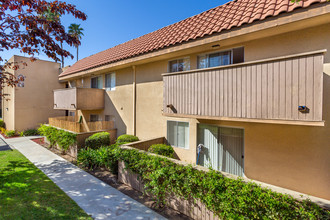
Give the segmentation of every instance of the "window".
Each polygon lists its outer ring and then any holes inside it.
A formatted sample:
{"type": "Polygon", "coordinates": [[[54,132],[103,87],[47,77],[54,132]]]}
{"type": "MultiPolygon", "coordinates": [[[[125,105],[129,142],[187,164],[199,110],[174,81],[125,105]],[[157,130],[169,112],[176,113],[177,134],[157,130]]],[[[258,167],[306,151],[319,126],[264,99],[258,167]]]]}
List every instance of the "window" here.
{"type": "Polygon", "coordinates": [[[109,73],[111,74],[106,74],[105,77],[105,87],[107,91],[111,91],[115,90],[116,82],[116,77],[115,73],[109,73]]]}
{"type": "Polygon", "coordinates": [[[91,114],[90,115],[90,122],[94,122],[99,121],[99,115],[91,114]]]}
{"type": "Polygon", "coordinates": [[[115,117],[112,115],[105,115],[105,121],[115,121],[115,117]]]}
{"type": "Polygon", "coordinates": [[[69,111],[69,116],[75,116],[75,112],[69,111]]]}
{"type": "Polygon", "coordinates": [[[189,58],[182,58],[184,59],[179,59],[171,61],[169,61],[169,72],[174,72],[185,71],[190,69],[190,62],[189,58]]]}
{"type": "Polygon", "coordinates": [[[102,76],[97,76],[99,77],[95,77],[91,78],[91,88],[97,88],[101,89],[103,88],[102,81],[102,76]]]}
{"type": "Polygon", "coordinates": [[[198,69],[204,68],[208,68],[213,67],[226,65],[244,62],[244,47],[239,47],[241,48],[235,48],[231,50],[220,52],[208,54],[199,55],[198,58],[198,69]]]}
{"type": "Polygon", "coordinates": [[[75,88],[76,86],[76,81],[74,80],[70,81],[69,84],[70,88],[75,88]]]}
{"type": "Polygon", "coordinates": [[[189,123],[187,122],[167,121],[167,136],[168,140],[171,145],[176,147],[188,149],[189,147],[189,123]]]}

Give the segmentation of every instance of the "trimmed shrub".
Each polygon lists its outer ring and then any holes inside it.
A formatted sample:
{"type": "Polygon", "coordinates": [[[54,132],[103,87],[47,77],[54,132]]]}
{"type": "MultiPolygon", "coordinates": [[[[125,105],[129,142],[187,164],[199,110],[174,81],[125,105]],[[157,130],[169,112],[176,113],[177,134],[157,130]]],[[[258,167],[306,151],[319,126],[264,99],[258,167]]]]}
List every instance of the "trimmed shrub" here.
{"type": "Polygon", "coordinates": [[[132,142],[139,141],[139,138],[133,135],[123,134],[125,135],[120,135],[117,139],[116,143],[124,143],[124,142],[128,143],[132,142]]]}
{"type": "Polygon", "coordinates": [[[59,129],[55,128],[51,126],[43,125],[42,125],[38,128],[38,133],[39,131],[40,135],[45,136],[50,143],[50,147],[53,147],[57,145],[61,148],[63,154],[64,153],[70,148],[68,147],[75,145],[77,142],[77,135],[73,133],[59,129]]]}
{"type": "Polygon", "coordinates": [[[35,136],[39,135],[39,133],[37,129],[30,129],[20,132],[20,136],[35,136]]]}
{"type": "Polygon", "coordinates": [[[45,136],[50,143],[50,147],[52,147],[56,145],[57,139],[57,129],[51,126],[43,125],[42,125],[38,128],[38,132],[43,136],[45,136]]]}
{"type": "Polygon", "coordinates": [[[100,133],[96,133],[88,137],[85,141],[85,147],[88,148],[96,149],[101,147],[102,146],[106,146],[110,145],[110,134],[107,132],[98,132],[100,133]]]}
{"type": "Polygon", "coordinates": [[[1,128],[5,128],[5,123],[1,118],[0,120],[0,126],[1,128]]]}
{"type": "Polygon", "coordinates": [[[5,130],[5,135],[8,137],[14,137],[16,135],[16,131],[14,130],[7,130],[6,132],[5,130]]]}
{"type": "Polygon", "coordinates": [[[154,144],[153,146],[152,144],[148,150],[148,152],[149,152],[164,156],[171,158],[174,158],[174,151],[172,146],[164,144],[154,144]]]}

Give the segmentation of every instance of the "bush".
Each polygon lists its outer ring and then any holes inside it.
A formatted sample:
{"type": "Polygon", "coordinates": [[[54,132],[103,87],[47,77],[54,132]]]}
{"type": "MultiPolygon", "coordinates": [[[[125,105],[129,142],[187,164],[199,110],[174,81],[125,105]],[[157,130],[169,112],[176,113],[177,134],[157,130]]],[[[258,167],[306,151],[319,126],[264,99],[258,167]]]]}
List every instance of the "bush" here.
{"type": "Polygon", "coordinates": [[[53,147],[58,145],[61,149],[63,154],[64,153],[70,148],[68,147],[75,145],[77,142],[77,135],[73,133],[59,129],[55,128],[51,126],[43,125],[42,125],[38,128],[38,132],[42,135],[45,136],[50,143],[50,147],[53,147]]]}
{"type": "Polygon", "coordinates": [[[201,201],[210,210],[222,219],[329,219],[330,212],[322,209],[314,203],[310,202],[309,200],[299,201],[288,195],[277,193],[251,182],[247,183],[239,179],[231,179],[212,169],[207,172],[195,169],[192,165],[184,166],[173,162],[165,158],[147,154],[134,149],[123,149],[114,145],[109,147],[102,147],[96,150],[90,149],[81,150],[78,154],[78,164],[83,165],[88,168],[105,167],[115,171],[118,161],[123,161],[128,169],[139,175],[145,186],[146,191],[151,193],[157,201],[158,205],[164,205],[168,201],[167,197],[173,194],[179,198],[194,201],[201,201]]]}
{"type": "Polygon", "coordinates": [[[102,146],[109,146],[110,144],[110,134],[107,132],[98,132],[100,133],[96,133],[88,137],[85,141],[85,147],[95,149],[100,148],[102,146]]]}
{"type": "Polygon", "coordinates": [[[16,135],[16,131],[14,130],[7,130],[6,132],[5,130],[5,135],[8,137],[14,137],[16,135]]]}
{"type": "Polygon", "coordinates": [[[119,152],[120,148],[119,149],[118,144],[113,144],[115,145],[108,146],[104,146],[97,149],[93,149],[89,148],[80,150],[77,157],[77,163],[82,166],[89,169],[93,169],[97,168],[104,167],[108,168],[112,173],[117,174],[118,170],[118,163],[117,156],[118,158],[117,152],[119,152]]]}
{"type": "Polygon", "coordinates": [[[42,125],[38,128],[38,132],[43,136],[45,136],[50,143],[50,147],[52,147],[56,145],[57,139],[57,129],[51,126],[43,125],[42,125]]]}
{"type": "Polygon", "coordinates": [[[5,134],[6,130],[5,128],[1,127],[0,126],[0,130],[2,134],[5,134]]]}
{"type": "Polygon", "coordinates": [[[39,134],[38,130],[34,129],[30,129],[20,132],[20,136],[35,136],[39,135],[39,134]]]}
{"type": "Polygon", "coordinates": [[[148,150],[148,152],[149,152],[164,156],[171,158],[174,158],[174,151],[172,146],[164,144],[154,144],[153,146],[152,144],[148,150]]]}
{"type": "Polygon", "coordinates": [[[0,120],[0,126],[1,128],[5,128],[5,123],[1,118],[0,120]]]}
{"type": "Polygon", "coordinates": [[[124,135],[120,135],[117,139],[116,143],[122,143],[126,142],[127,143],[132,142],[139,141],[139,138],[133,135],[129,135],[125,134],[124,135]]]}

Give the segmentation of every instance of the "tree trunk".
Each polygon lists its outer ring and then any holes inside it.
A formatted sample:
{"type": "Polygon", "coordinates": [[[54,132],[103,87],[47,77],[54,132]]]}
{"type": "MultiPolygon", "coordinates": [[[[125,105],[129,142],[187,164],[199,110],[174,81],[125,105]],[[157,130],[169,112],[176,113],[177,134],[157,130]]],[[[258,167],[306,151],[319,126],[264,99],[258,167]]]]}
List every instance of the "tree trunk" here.
{"type": "Polygon", "coordinates": [[[78,44],[77,46],[77,62],[78,60],[78,44]]]}
{"type": "MultiPolygon", "coordinates": [[[[62,54],[61,57],[62,69],[64,66],[64,56],[62,54]]],[[[63,43],[61,41],[61,48],[63,51],[63,43]]]]}

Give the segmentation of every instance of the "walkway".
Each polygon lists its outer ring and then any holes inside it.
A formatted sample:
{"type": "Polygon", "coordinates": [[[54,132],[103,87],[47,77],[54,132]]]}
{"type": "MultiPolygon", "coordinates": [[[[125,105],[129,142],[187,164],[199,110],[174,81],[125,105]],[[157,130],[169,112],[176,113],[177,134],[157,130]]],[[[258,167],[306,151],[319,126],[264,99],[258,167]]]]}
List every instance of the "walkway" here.
{"type": "Polygon", "coordinates": [[[86,172],[82,170],[55,154],[25,137],[9,139],[5,141],[10,145],[12,145],[33,163],[42,171],[70,197],[87,213],[96,219],[151,219],[165,219],[165,218],[143,205],[110,186],[104,183],[86,172]]]}

